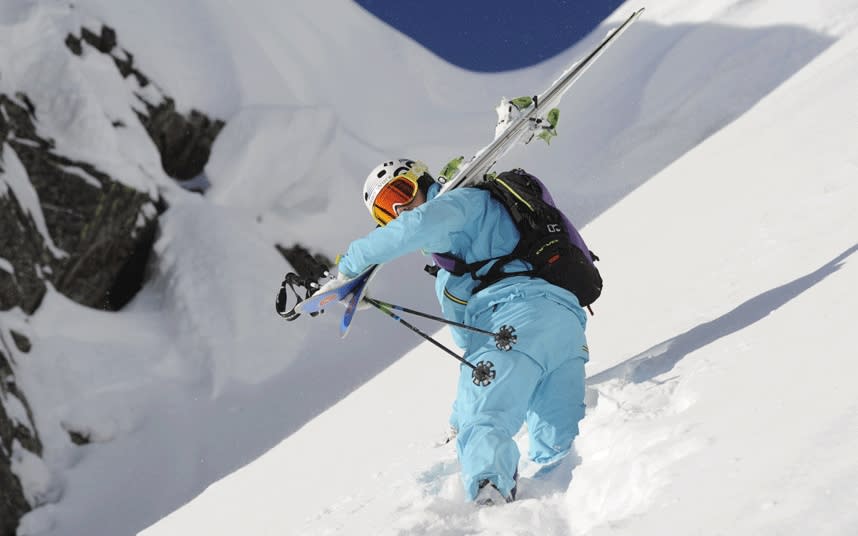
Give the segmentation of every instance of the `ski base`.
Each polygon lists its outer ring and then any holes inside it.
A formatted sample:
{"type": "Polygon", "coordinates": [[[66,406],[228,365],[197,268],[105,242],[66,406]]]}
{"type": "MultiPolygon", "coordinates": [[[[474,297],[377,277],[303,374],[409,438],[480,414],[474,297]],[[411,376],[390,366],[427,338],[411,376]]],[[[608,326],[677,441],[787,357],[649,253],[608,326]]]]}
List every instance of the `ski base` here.
{"type": "Polygon", "coordinates": [[[340,285],[317,293],[296,305],[295,312],[299,314],[308,313],[318,313],[324,310],[326,306],[335,301],[344,301],[359,288],[362,288],[367,279],[374,271],[376,267],[371,267],[354,278],[344,282],[340,285]]]}
{"type": "Polygon", "coordinates": [[[354,316],[357,311],[358,306],[365,296],[368,285],[372,278],[377,272],[380,265],[374,265],[365,271],[355,279],[360,279],[359,283],[353,287],[351,295],[345,313],[341,319],[340,330],[340,334],[341,338],[345,338],[349,332],[354,316]]]}

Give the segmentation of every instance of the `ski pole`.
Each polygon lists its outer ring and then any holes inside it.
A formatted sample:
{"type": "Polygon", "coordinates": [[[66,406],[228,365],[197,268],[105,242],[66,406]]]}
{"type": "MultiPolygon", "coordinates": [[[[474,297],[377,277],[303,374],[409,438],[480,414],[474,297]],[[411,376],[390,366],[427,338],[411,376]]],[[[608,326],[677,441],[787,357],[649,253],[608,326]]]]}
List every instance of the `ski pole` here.
{"type": "Polygon", "coordinates": [[[491,336],[495,339],[497,348],[503,351],[508,351],[517,341],[517,337],[515,334],[515,328],[504,324],[497,333],[429,314],[411,309],[398,305],[378,300],[368,297],[364,297],[364,300],[378,308],[383,308],[400,311],[465,329],[475,332],[491,336]]]}
{"type": "Polygon", "coordinates": [[[428,341],[471,369],[475,384],[484,386],[489,385],[495,376],[495,371],[493,365],[490,361],[482,361],[475,365],[469,362],[446,346],[394,313],[390,308],[386,307],[376,300],[363,298],[369,303],[391,318],[428,341]]]}
{"type": "Polygon", "coordinates": [[[460,356],[443,344],[397,315],[389,308],[378,301],[370,298],[363,298],[369,303],[385,314],[430,342],[470,368],[475,370],[475,366],[460,356]]]}

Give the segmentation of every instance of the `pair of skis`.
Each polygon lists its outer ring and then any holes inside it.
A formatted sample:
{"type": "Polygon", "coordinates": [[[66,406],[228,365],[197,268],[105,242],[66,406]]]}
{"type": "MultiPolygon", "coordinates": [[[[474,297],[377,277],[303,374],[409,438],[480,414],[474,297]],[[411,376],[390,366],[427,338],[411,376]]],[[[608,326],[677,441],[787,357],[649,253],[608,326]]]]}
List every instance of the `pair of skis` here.
{"type": "MultiPolygon", "coordinates": [[[[541,115],[557,105],[566,92],[592,65],[643,13],[644,7],[633,13],[617,28],[610,32],[594,50],[580,61],[575,63],[542,93],[533,99],[533,104],[508,125],[506,129],[496,135],[494,140],[466,162],[457,174],[444,182],[439,195],[458,187],[478,182],[514,145],[528,137],[536,123],[541,119],[541,115]]],[[[340,324],[340,337],[346,337],[358,306],[365,296],[367,285],[378,270],[379,265],[373,265],[353,279],[345,282],[340,286],[315,294],[295,307],[295,313],[319,313],[329,302],[338,301],[346,304],[346,311],[340,324]]]]}
{"type": "Polygon", "coordinates": [[[359,304],[364,298],[368,284],[381,265],[373,265],[358,276],[345,282],[341,285],[314,294],[305,300],[300,302],[295,306],[294,313],[298,314],[305,313],[312,314],[322,312],[328,304],[336,301],[346,304],[346,310],[340,322],[340,335],[343,339],[348,333],[353,318],[359,304]]]}
{"type": "Polygon", "coordinates": [[[640,16],[645,10],[641,8],[629,16],[619,27],[611,31],[593,51],[584,58],[571,66],[541,94],[535,97],[532,106],[527,109],[502,132],[498,134],[492,142],[476,154],[455,177],[445,182],[440,193],[479,181],[494,165],[501,158],[515,145],[528,136],[535,121],[539,120],[543,112],[548,113],[552,107],[557,105],[568,90],[595,62],[640,16]]]}

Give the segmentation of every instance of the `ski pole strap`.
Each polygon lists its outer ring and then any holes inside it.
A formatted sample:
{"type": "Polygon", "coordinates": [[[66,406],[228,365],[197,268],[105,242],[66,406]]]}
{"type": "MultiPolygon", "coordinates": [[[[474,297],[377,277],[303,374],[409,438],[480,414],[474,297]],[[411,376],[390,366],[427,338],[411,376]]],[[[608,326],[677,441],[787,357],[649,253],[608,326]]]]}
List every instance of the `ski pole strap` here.
{"type": "MultiPolygon", "coordinates": [[[[302,278],[295,273],[287,273],[276,298],[275,305],[276,312],[282,317],[288,321],[293,321],[301,315],[294,310],[298,304],[311,296],[320,286],[318,282],[306,278],[302,278]],[[286,287],[288,286],[297,301],[288,312],[287,307],[289,299],[286,287]],[[296,287],[304,287],[304,295],[303,298],[296,287]]],[[[320,314],[320,312],[310,313],[312,317],[320,314]]]]}

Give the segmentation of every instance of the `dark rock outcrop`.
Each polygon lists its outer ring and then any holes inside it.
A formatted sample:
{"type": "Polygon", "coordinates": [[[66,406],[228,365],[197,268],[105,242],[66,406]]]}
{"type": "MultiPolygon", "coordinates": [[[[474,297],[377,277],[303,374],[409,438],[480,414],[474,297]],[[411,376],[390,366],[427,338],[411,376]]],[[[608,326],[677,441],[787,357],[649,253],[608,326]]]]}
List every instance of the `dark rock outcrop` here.
{"type": "MultiPolygon", "coordinates": [[[[41,455],[43,447],[32,425],[33,421],[30,409],[23,394],[15,383],[11,360],[12,351],[3,338],[2,330],[0,330],[0,403],[0,430],[0,536],[14,536],[19,518],[31,509],[26,499],[19,479],[12,471],[10,460],[14,446],[28,450],[34,454],[41,455]],[[29,423],[22,423],[6,413],[5,401],[14,397],[25,408],[29,423]]],[[[18,334],[15,340],[17,346],[22,335],[18,334]]]]}
{"type": "Polygon", "coordinates": [[[56,247],[67,255],[58,256],[48,247],[33,218],[11,189],[0,200],[0,252],[14,268],[14,274],[0,269],[0,311],[18,306],[30,314],[36,309],[45,293],[45,281],[50,282],[62,293],[77,302],[92,307],[115,310],[123,306],[133,294],[124,289],[141,287],[142,271],[129,271],[127,264],[150,251],[157,222],[153,199],[148,195],[116,181],[90,164],[71,160],[54,152],[54,142],[37,134],[33,121],[35,114],[17,100],[0,94],[0,141],[13,150],[26,171],[30,183],[38,196],[47,231],[56,247]],[[124,290],[117,293],[112,292],[116,287],[124,290]]]}
{"type": "MultiPolygon", "coordinates": [[[[14,95],[0,94],[0,180],[7,171],[17,174],[0,183],[0,312],[19,307],[26,315],[34,312],[43,300],[49,283],[65,296],[85,306],[111,310],[121,309],[143,285],[146,265],[157,233],[157,215],[165,209],[163,201],[131,187],[87,162],[73,160],[57,152],[55,141],[38,132],[38,107],[23,92],[14,95]]],[[[64,45],[78,56],[88,47],[111,57],[120,74],[133,85],[139,102],[134,108],[142,124],[160,152],[164,172],[181,182],[200,176],[209,157],[212,144],[225,123],[194,110],[184,114],[176,110],[175,102],[154,86],[148,77],[135,66],[133,54],[119,47],[115,31],[104,25],[98,33],[83,27],[79,35],[67,35],[64,45]],[[162,95],[154,102],[144,99],[143,95],[162,95]]],[[[14,399],[11,406],[0,403],[0,536],[14,535],[20,517],[35,505],[28,504],[21,484],[12,470],[13,445],[41,457],[42,447],[27,399],[15,380],[15,361],[30,352],[34,345],[26,335],[0,326],[0,402],[14,399]],[[13,415],[7,414],[7,407],[16,408],[13,415]],[[29,422],[21,423],[25,412],[29,422]]],[[[86,444],[90,439],[79,431],[68,431],[71,444],[86,444]]],[[[114,128],[129,128],[122,121],[113,121],[114,128]]]]}
{"type": "MultiPolygon", "coordinates": [[[[138,94],[138,99],[144,104],[146,112],[137,112],[138,117],[158,149],[161,156],[162,167],[169,176],[180,181],[187,181],[200,175],[210,155],[212,144],[225,124],[222,120],[210,118],[205,114],[197,110],[191,110],[187,115],[177,111],[174,100],[159,91],[163,97],[159,102],[151,102],[138,94]]],[[[110,55],[120,72],[124,78],[134,77],[141,88],[150,85],[150,79],[134,65],[134,58],[132,54],[118,46],[115,30],[103,25],[99,34],[86,28],[82,28],[80,37],[70,34],[65,41],[67,47],[74,53],[80,55],[83,51],[83,43],[87,43],[102,53],[110,55]]]]}
{"type": "MultiPolygon", "coordinates": [[[[0,271],[0,311],[18,307],[28,314],[37,310],[49,282],[60,292],[83,305],[114,310],[123,306],[142,285],[144,260],[151,248],[157,223],[157,214],[150,196],[116,181],[88,163],[75,161],[56,153],[54,141],[39,135],[36,126],[36,107],[24,95],[0,95],[0,178],[7,172],[19,172],[22,166],[26,176],[11,180],[21,193],[21,181],[26,180],[38,198],[38,207],[29,206],[7,182],[0,192],[0,253],[5,265],[0,271]],[[33,209],[40,211],[51,245],[39,229],[33,209]],[[13,157],[18,171],[10,170],[13,157]]],[[[20,422],[21,416],[7,415],[5,404],[0,404],[0,535],[14,534],[18,519],[30,509],[18,478],[12,471],[13,444],[40,457],[42,448],[26,397],[15,382],[14,356],[29,353],[33,345],[27,336],[15,331],[4,331],[0,325],[0,398],[4,401],[15,399],[15,406],[25,408],[29,418],[29,427],[20,422]]]]}
{"type": "Polygon", "coordinates": [[[211,119],[197,110],[193,110],[186,116],[176,111],[174,101],[166,97],[161,103],[154,105],[145,101],[147,114],[138,113],[139,118],[159,150],[163,169],[170,176],[181,181],[192,179],[202,173],[205,165],[209,158],[212,144],[224,125],[223,121],[211,119]]]}

